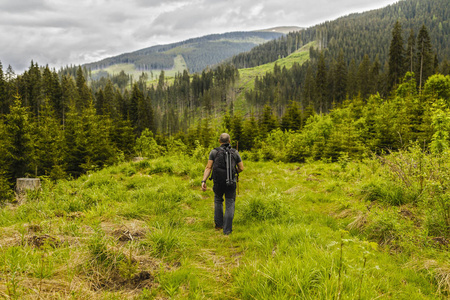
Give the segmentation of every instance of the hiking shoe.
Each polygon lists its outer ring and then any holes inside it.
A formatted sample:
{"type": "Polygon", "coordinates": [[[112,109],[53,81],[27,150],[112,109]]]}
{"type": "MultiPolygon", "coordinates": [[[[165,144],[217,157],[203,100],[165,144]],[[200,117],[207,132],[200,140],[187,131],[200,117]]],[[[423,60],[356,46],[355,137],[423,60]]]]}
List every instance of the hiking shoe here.
{"type": "Polygon", "coordinates": [[[217,226],[216,225],[215,230],[221,230],[224,228],[222,227],[217,226]]]}

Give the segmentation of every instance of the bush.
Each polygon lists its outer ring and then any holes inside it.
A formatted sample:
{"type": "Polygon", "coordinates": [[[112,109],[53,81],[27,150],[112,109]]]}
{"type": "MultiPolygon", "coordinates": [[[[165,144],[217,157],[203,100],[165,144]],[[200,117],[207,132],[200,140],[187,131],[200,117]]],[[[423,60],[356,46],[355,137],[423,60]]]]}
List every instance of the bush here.
{"type": "Polygon", "coordinates": [[[274,219],[278,219],[284,216],[288,216],[288,209],[285,207],[284,202],[279,195],[275,194],[264,196],[253,196],[248,200],[243,203],[240,209],[244,221],[261,221],[274,219]]]}
{"type": "Polygon", "coordinates": [[[391,205],[398,206],[413,202],[416,196],[410,194],[408,190],[404,189],[400,186],[388,181],[385,182],[381,181],[379,182],[371,182],[362,187],[362,191],[366,196],[368,201],[379,201],[379,202],[391,205]]]}
{"type": "Polygon", "coordinates": [[[151,131],[147,129],[145,129],[142,133],[140,137],[136,140],[135,151],[138,156],[150,158],[155,158],[160,156],[162,150],[155,140],[151,131]]]}

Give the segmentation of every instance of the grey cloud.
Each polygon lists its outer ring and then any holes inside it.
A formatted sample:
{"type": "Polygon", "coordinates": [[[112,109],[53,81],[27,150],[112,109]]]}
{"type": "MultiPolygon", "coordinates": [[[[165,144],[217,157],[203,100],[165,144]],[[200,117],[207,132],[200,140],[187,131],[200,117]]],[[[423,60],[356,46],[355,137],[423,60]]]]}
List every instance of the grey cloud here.
{"type": "Polygon", "coordinates": [[[62,0],[0,0],[0,60],[4,66],[11,64],[13,68],[20,71],[29,66],[31,59],[41,64],[47,64],[57,67],[68,64],[81,64],[159,44],[163,44],[180,41],[208,34],[242,30],[253,30],[285,25],[310,26],[349,13],[388,5],[396,0],[379,0],[374,5],[373,0],[315,0],[314,2],[305,0],[263,0],[258,2],[253,0],[135,0],[128,1],[106,0],[80,0],[76,1],[62,0]]]}
{"type": "Polygon", "coordinates": [[[14,0],[16,1],[0,0],[0,11],[4,13],[20,13],[40,11],[49,11],[53,10],[51,6],[44,0],[14,0]]]}
{"type": "Polygon", "coordinates": [[[193,0],[134,0],[133,2],[137,4],[138,7],[149,8],[160,7],[169,4],[188,4],[194,2],[193,0]]]}

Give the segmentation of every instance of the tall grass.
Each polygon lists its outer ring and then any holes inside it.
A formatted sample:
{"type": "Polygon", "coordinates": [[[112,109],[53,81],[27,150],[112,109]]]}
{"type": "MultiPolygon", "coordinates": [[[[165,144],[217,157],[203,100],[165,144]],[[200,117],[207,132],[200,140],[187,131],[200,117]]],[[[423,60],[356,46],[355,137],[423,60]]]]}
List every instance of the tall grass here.
{"type": "Polygon", "coordinates": [[[361,163],[342,160],[332,164],[323,162],[296,164],[244,161],[246,168],[240,177],[240,192],[236,200],[236,210],[232,236],[225,236],[213,227],[213,194],[210,181],[208,192],[200,192],[200,182],[206,161],[200,154],[193,157],[173,156],[113,166],[71,181],[44,182],[42,191],[28,196],[23,205],[7,205],[0,210],[0,295],[7,298],[138,299],[172,298],[177,299],[338,299],[432,299],[448,297],[450,290],[447,282],[449,259],[445,254],[447,237],[441,231],[445,223],[440,210],[428,211],[439,200],[429,181],[424,182],[422,192],[417,193],[420,181],[407,187],[389,165],[376,158],[361,163]]]}

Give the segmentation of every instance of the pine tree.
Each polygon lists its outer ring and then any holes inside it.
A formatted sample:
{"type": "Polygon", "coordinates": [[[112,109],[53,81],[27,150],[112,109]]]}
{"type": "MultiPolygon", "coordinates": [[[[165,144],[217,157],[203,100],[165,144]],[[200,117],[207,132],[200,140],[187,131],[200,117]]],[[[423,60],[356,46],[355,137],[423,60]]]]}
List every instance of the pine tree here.
{"type": "Polygon", "coordinates": [[[7,134],[6,127],[1,117],[0,119],[0,136],[2,137],[0,140],[0,205],[5,201],[12,197],[12,190],[11,185],[12,179],[8,173],[8,170],[10,170],[8,155],[8,149],[10,149],[10,140],[7,134]]]}
{"type": "Polygon", "coordinates": [[[320,113],[328,111],[327,110],[327,92],[326,94],[327,88],[327,71],[324,54],[323,52],[320,52],[319,57],[317,70],[315,83],[317,99],[316,107],[317,109],[320,113]]]}
{"type": "Polygon", "coordinates": [[[362,98],[363,99],[367,99],[367,98],[370,93],[370,74],[369,76],[370,70],[370,61],[368,55],[366,54],[361,62],[358,69],[357,80],[358,78],[358,89],[362,98]]]}
{"type": "Polygon", "coordinates": [[[243,125],[243,129],[241,141],[239,144],[239,149],[242,150],[252,150],[256,146],[258,139],[258,125],[256,119],[252,113],[250,117],[245,120],[243,125]]]}
{"type": "Polygon", "coordinates": [[[79,94],[77,89],[76,84],[72,76],[67,75],[62,77],[61,87],[62,91],[61,102],[61,110],[58,115],[62,120],[63,121],[63,125],[65,124],[65,120],[66,114],[69,110],[71,108],[75,108],[77,104],[77,99],[79,99],[79,94]]]}
{"type": "Polygon", "coordinates": [[[56,116],[49,99],[45,99],[43,103],[40,118],[40,122],[34,125],[35,146],[36,166],[38,174],[49,176],[50,178],[55,180],[64,178],[66,176],[65,171],[66,166],[64,159],[64,154],[66,151],[66,145],[64,139],[64,135],[59,121],[56,116]]]}
{"type": "Polygon", "coordinates": [[[348,95],[349,99],[353,99],[358,93],[358,87],[357,74],[358,70],[354,59],[352,59],[349,66],[349,69],[347,77],[347,87],[348,95]]]}
{"type": "Polygon", "coordinates": [[[263,139],[273,130],[277,128],[278,128],[278,124],[276,116],[273,113],[272,108],[268,105],[264,106],[264,107],[262,115],[259,120],[260,135],[263,139]]]}
{"type": "Polygon", "coordinates": [[[77,100],[76,106],[79,111],[83,110],[83,109],[88,107],[92,101],[92,96],[91,91],[87,85],[87,82],[85,78],[83,68],[82,70],[81,66],[77,68],[76,79],[76,84],[79,98],[77,100]]]}
{"type": "Polygon", "coordinates": [[[8,109],[8,105],[7,92],[6,82],[1,61],[0,62],[0,116],[7,113],[8,109]]]}
{"type": "Polygon", "coordinates": [[[8,174],[12,179],[23,177],[28,174],[33,174],[33,152],[34,148],[30,116],[28,109],[22,105],[20,97],[16,94],[14,103],[10,108],[10,112],[6,117],[6,139],[9,140],[7,151],[7,159],[9,162],[9,167],[8,174]]]}
{"type": "Polygon", "coordinates": [[[399,21],[397,21],[394,26],[392,33],[392,38],[389,50],[389,58],[388,85],[389,89],[400,83],[401,78],[402,79],[405,72],[404,65],[405,60],[404,55],[405,52],[403,46],[402,31],[401,26],[399,21]]]}
{"type": "Polygon", "coordinates": [[[44,69],[42,76],[42,90],[43,102],[47,102],[51,105],[53,110],[58,114],[56,115],[61,115],[62,111],[61,102],[62,93],[58,75],[54,72],[51,71],[47,65],[44,69]]]}
{"type": "Polygon", "coordinates": [[[380,90],[380,64],[378,55],[377,55],[370,69],[369,80],[368,84],[369,88],[369,94],[374,94],[380,90]]]}
{"type": "Polygon", "coordinates": [[[142,129],[144,128],[139,127],[139,109],[142,104],[144,101],[144,96],[142,92],[139,88],[137,83],[135,83],[132,88],[132,92],[130,97],[129,114],[129,118],[132,123],[136,128],[142,129]]]}
{"type": "Polygon", "coordinates": [[[411,29],[410,32],[407,42],[406,50],[405,55],[406,58],[405,63],[406,70],[409,70],[410,73],[415,72],[416,52],[416,42],[415,35],[413,29],[411,29]]]}
{"type": "Polygon", "coordinates": [[[308,64],[305,77],[303,92],[303,101],[302,103],[304,107],[308,106],[313,105],[313,101],[315,93],[314,78],[313,70],[312,66],[309,62],[308,64]]]}
{"type": "Polygon", "coordinates": [[[345,100],[347,93],[347,68],[344,56],[344,52],[341,48],[339,54],[335,67],[334,74],[333,73],[334,79],[334,88],[333,86],[334,94],[334,98],[337,103],[341,103],[345,100]]]}
{"type": "Polygon", "coordinates": [[[285,131],[291,130],[292,131],[297,131],[301,129],[303,124],[302,116],[301,111],[297,103],[295,102],[291,102],[288,106],[285,113],[282,118],[281,125],[281,129],[285,131]]]}
{"type": "Polygon", "coordinates": [[[234,138],[233,139],[235,145],[237,141],[241,143],[243,138],[243,119],[240,113],[239,112],[235,112],[237,113],[234,113],[231,119],[231,131],[230,135],[234,138]]]}
{"type": "Polygon", "coordinates": [[[421,89],[423,85],[426,81],[433,73],[434,64],[431,42],[427,29],[424,24],[421,28],[417,37],[417,57],[418,61],[417,66],[417,72],[419,80],[419,88],[421,89]]]}
{"type": "Polygon", "coordinates": [[[74,105],[70,107],[66,113],[65,123],[64,128],[64,138],[67,149],[67,151],[64,159],[67,165],[66,169],[68,173],[76,177],[81,175],[83,173],[83,169],[81,166],[85,161],[86,151],[87,153],[84,141],[85,141],[85,132],[84,134],[82,119],[80,115],[74,105]]]}

